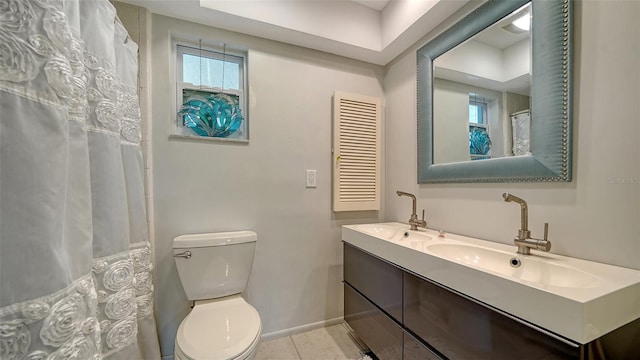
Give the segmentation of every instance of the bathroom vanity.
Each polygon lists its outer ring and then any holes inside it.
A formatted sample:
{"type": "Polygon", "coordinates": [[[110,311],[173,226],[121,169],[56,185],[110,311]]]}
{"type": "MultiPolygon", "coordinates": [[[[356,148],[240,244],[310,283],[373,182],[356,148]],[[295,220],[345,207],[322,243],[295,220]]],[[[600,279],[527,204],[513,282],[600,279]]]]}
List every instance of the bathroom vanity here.
{"type": "Polygon", "coordinates": [[[380,359],[604,359],[640,359],[640,272],[633,270],[550,254],[525,256],[515,254],[515,247],[428,230],[410,231],[408,225],[396,223],[343,226],[342,236],[344,245],[344,309],[346,322],[380,359]],[[509,261],[516,256],[521,263],[515,267],[509,261]]]}

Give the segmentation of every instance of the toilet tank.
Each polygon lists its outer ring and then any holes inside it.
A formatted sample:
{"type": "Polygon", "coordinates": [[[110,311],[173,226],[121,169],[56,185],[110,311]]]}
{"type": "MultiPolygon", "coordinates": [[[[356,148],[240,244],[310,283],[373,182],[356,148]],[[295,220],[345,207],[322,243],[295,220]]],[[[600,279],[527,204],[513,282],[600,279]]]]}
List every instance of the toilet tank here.
{"type": "Polygon", "coordinates": [[[250,231],[237,231],[235,232],[228,232],[182,235],[173,238],[173,252],[179,276],[184,290],[189,300],[211,299],[236,294],[243,292],[246,288],[253,262],[257,233],[250,231]]]}

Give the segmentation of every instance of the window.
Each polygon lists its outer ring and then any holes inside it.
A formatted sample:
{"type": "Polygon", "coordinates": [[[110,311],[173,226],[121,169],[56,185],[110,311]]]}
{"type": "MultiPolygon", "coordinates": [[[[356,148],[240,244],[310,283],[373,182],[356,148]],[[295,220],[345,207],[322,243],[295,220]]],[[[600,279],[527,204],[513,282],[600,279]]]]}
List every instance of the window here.
{"type": "Polygon", "coordinates": [[[175,130],[174,134],[184,136],[218,138],[237,140],[248,140],[246,101],[245,54],[234,51],[230,52],[225,49],[206,49],[178,44],[177,49],[176,73],[177,87],[177,101],[178,109],[175,130]]]}
{"type": "Polygon", "coordinates": [[[487,102],[485,98],[481,97],[473,93],[469,93],[469,121],[470,125],[480,126],[487,127],[487,102]]]}
{"type": "Polygon", "coordinates": [[[471,160],[487,159],[491,157],[490,154],[491,142],[488,131],[488,100],[477,94],[473,93],[469,93],[469,142],[470,156],[471,160]]]}

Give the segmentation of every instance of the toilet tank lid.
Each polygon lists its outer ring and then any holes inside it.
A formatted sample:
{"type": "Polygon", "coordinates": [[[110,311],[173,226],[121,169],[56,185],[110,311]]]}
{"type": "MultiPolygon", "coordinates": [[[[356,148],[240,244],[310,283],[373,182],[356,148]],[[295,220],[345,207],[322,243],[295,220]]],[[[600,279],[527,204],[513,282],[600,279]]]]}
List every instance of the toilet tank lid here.
{"type": "Polygon", "coordinates": [[[219,246],[239,244],[257,241],[257,234],[252,231],[235,231],[229,232],[206,233],[182,235],[178,236],[173,239],[173,248],[187,248],[200,247],[219,246]]]}

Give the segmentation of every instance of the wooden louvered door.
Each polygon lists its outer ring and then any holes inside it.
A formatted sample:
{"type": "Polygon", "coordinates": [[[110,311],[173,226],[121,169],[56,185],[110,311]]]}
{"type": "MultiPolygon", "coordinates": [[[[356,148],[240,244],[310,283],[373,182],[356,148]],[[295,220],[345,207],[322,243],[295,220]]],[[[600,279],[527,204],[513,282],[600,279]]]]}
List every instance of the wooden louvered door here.
{"type": "Polygon", "coordinates": [[[348,211],[379,210],[380,206],[381,138],[381,98],[335,92],[334,97],[334,143],[333,152],[334,158],[333,211],[348,211]]]}

